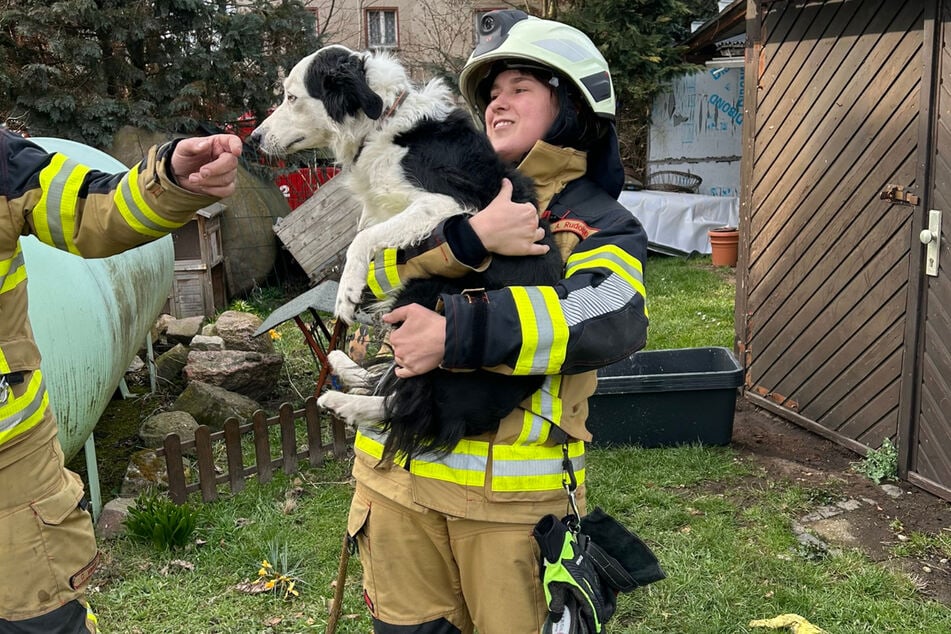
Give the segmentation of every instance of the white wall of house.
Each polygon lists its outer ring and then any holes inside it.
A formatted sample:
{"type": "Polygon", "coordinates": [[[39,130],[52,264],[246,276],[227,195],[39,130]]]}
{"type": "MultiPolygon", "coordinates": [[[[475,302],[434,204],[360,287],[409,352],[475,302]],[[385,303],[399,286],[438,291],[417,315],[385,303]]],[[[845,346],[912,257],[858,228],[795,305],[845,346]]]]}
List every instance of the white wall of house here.
{"type": "Polygon", "coordinates": [[[648,148],[648,172],[671,170],[692,173],[703,179],[698,193],[717,196],[738,196],[740,188],[740,167],[744,77],[742,68],[709,69],[673,80],[667,90],[656,97],[653,105],[648,148]]]}

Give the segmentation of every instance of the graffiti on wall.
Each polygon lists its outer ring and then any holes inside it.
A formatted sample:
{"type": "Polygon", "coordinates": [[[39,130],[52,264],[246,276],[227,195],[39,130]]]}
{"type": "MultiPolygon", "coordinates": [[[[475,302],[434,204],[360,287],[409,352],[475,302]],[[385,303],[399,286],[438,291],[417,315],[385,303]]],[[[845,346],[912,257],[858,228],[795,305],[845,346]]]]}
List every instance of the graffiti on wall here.
{"type": "Polygon", "coordinates": [[[742,68],[714,69],[678,78],[671,83],[669,90],[663,93],[655,100],[652,117],[650,160],[687,158],[726,157],[738,157],[740,152],[740,136],[742,127],[744,78],[742,68]]]}
{"type": "Polygon", "coordinates": [[[682,169],[703,177],[701,192],[709,195],[736,196],[739,186],[739,160],[742,144],[744,77],[743,68],[713,68],[700,72],[683,76],[672,81],[668,89],[655,99],[652,112],[648,157],[649,170],[682,169]]]}

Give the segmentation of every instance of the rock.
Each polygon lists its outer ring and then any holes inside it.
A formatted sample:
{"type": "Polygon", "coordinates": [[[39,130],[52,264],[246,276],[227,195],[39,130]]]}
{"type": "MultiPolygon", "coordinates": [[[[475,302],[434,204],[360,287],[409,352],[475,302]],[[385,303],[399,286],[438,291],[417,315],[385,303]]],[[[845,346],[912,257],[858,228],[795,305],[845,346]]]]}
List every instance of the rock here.
{"type": "Polygon", "coordinates": [[[138,356],[134,356],[126,370],[126,374],[132,373],[136,373],[145,369],[145,362],[138,356]]]}
{"type": "Polygon", "coordinates": [[[159,457],[152,449],[143,449],[131,455],[128,467],[120,489],[120,497],[135,497],[146,490],[168,490],[168,478],[167,469],[164,457],[159,457]]]}
{"type": "Polygon", "coordinates": [[[253,333],[263,324],[262,319],[251,313],[236,311],[224,311],[218,318],[215,323],[217,335],[224,340],[226,349],[259,352],[263,354],[273,354],[275,350],[270,336],[262,335],[254,338],[253,333]]]}
{"type": "Polygon", "coordinates": [[[262,409],[257,402],[247,397],[220,387],[199,381],[191,381],[172,406],[172,410],[186,413],[201,425],[205,425],[215,430],[220,430],[227,419],[233,417],[237,418],[242,424],[248,421],[256,410],[262,409]]]}
{"type": "Polygon", "coordinates": [[[205,319],[204,317],[199,315],[180,319],[174,319],[169,321],[166,328],[166,337],[170,343],[178,343],[188,345],[193,337],[198,334],[205,319]]]}
{"type": "Polygon", "coordinates": [[[138,433],[146,448],[162,448],[165,437],[169,434],[174,433],[178,434],[181,441],[185,442],[194,439],[195,431],[199,424],[193,416],[185,411],[170,411],[159,413],[150,417],[144,421],[138,433]]]}
{"type": "Polygon", "coordinates": [[[188,348],[181,344],[177,344],[176,346],[159,356],[155,361],[156,367],[156,375],[158,383],[160,389],[173,390],[182,386],[185,382],[182,372],[186,364],[189,352],[188,348]]]}
{"type": "Polygon", "coordinates": [[[881,490],[889,496],[893,498],[899,498],[903,496],[903,490],[897,486],[890,484],[881,484],[880,486],[881,490]]]}
{"type": "Polygon", "coordinates": [[[263,354],[255,352],[227,350],[223,351],[190,351],[182,373],[189,382],[198,381],[220,387],[256,399],[262,398],[272,393],[278,380],[283,363],[283,356],[279,354],[263,354]]]}
{"type": "Polygon", "coordinates": [[[134,498],[128,497],[121,497],[108,502],[103,508],[97,521],[96,530],[98,537],[102,539],[110,539],[121,535],[125,533],[124,521],[128,516],[130,507],[134,505],[134,498]]]}
{"type": "Polygon", "coordinates": [[[150,332],[153,343],[157,342],[161,337],[165,335],[168,323],[176,319],[171,315],[163,312],[157,319],[153,325],[150,332]]]}
{"type": "Polygon", "coordinates": [[[191,340],[189,347],[192,350],[225,350],[225,342],[220,336],[195,335],[191,340]]]}
{"type": "Polygon", "coordinates": [[[203,326],[200,334],[204,336],[217,336],[217,329],[215,323],[210,323],[203,326]]]}

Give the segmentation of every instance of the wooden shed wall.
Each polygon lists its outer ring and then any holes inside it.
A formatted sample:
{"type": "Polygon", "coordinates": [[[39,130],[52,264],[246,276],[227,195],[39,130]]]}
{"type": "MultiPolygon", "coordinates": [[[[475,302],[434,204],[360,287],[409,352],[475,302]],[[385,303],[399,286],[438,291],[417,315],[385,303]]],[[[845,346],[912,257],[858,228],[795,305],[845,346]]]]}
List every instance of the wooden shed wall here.
{"type": "Polygon", "coordinates": [[[836,0],[824,2],[750,2],[749,28],[753,66],[749,62],[746,103],[754,109],[747,116],[741,204],[741,252],[737,302],[738,347],[745,360],[748,394],[753,401],[859,451],[879,446],[885,438],[895,438],[899,423],[909,290],[909,263],[914,207],[882,201],[879,194],[891,183],[914,189],[918,177],[919,115],[922,82],[923,2],[836,0]]]}
{"type": "Polygon", "coordinates": [[[924,189],[924,204],[922,210],[922,226],[927,226],[932,209],[942,213],[940,225],[941,246],[939,250],[937,275],[925,275],[922,287],[921,317],[916,325],[919,343],[916,352],[921,362],[912,368],[913,384],[917,398],[909,408],[909,421],[898,433],[908,441],[900,445],[907,450],[902,456],[904,464],[908,464],[908,480],[951,500],[951,409],[948,405],[951,400],[951,246],[951,122],[948,117],[951,107],[951,0],[941,0],[932,21],[926,13],[925,41],[932,44],[933,51],[926,51],[926,59],[934,59],[935,71],[927,109],[922,108],[933,124],[926,138],[925,164],[930,186],[924,189]]]}

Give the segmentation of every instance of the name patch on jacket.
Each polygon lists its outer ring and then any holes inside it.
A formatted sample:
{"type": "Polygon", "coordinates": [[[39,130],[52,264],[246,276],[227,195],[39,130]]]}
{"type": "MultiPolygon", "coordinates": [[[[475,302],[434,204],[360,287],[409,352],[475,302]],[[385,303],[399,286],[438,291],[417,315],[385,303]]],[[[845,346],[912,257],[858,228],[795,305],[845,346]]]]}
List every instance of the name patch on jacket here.
{"type": "Polygon", "coordinates": [[[552,233],[565,232],[569,232],[578,236],[582,241],[598,230],[591,227],[583,221],[576,219],[562,219],[551,223],[551,229],[552,233]]]}

